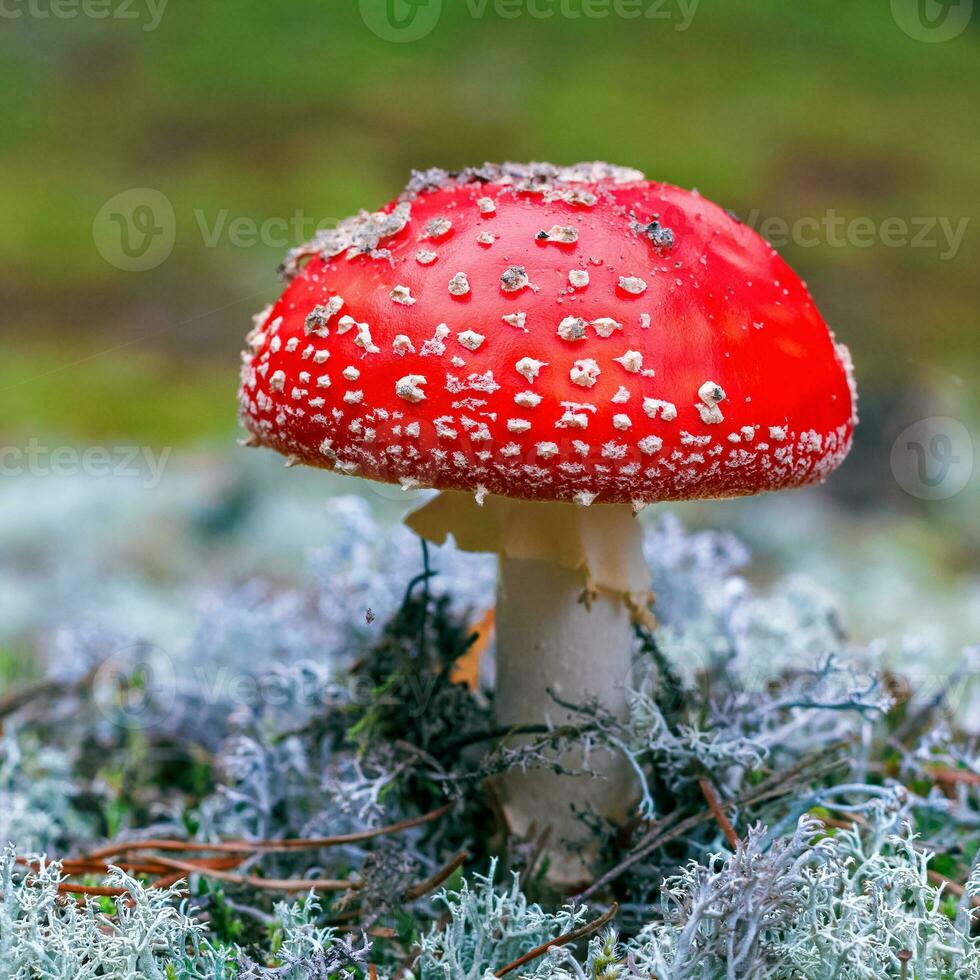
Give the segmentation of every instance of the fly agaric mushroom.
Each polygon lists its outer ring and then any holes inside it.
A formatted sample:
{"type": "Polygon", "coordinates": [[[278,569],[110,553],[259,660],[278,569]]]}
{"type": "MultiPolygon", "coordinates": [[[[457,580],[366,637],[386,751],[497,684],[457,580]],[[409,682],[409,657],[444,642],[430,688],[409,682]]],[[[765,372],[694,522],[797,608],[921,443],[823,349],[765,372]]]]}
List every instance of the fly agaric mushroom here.
{"type": "MultiPolygon", "coordinates": [[[[616,715],[625,713],[634,618],[648,614],[650,582],[634,512],[650,502],[753,494],[817,482],[836,468],[850,450],[856,402],[848,352],[831,335],[803,283],[762,237],[698,194],[647,180],[635,170],[597,163],[567,166],[491,164],[452,175],[438,169],[415,174],[405,193],[381,211],[350,218],[289,255],[283,269],[288,286],[276,305],[258,316],[245,357],[240,405],[253,443],[274,447],[295,462],[444,492],[407,519],[418,534],[439,543],[451,532],[461,548],[499,553],[496,708],[502,725],[561,720],[550,691],[577,702],[593,696],[616,715]]],[[[605,784],[538,774],[507,776],[501,784],[505,807],[517,831],[550,823],[562,834],[574,826],[564,814],[572,801],[623,817],[632,798],[627,774],[608,761],[605,784]]],[[[582,868],[571,858],[557,860],[557,877],[574,877],[582,868]]]]}

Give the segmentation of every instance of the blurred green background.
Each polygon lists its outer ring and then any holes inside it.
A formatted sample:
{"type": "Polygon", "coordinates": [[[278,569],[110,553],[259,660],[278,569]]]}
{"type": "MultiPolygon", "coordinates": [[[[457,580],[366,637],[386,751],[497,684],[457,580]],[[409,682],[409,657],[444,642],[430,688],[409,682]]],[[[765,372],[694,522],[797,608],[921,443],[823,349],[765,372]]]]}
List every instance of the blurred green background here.
{"type": "Polygon", "coordinates": [[[838,221],[837,231],[779,243],[858,364],[863,420],[856,451],[832,486],[852,504],[889,502],[930,512],[930,503],[906,498],[889,475],[888,452],[896,433],[919,418],[946,414],[976,425],[980,240],[978,233],[980,16],[937,44],[922,17],[934,16],[945,32],[971,1],[907,0],[871,3],[764,0],[445,0],[294,0],[289,4],[242,0],[8,0],[0,23],[4,56],[0,66],[0,260],[4,342],[0,362],[0,440],[17,446],[32,435],[80,443],[122,439],[179,447],[230,445],[234,435],[237,356],[251,314],[277,295],[276,266],[287,249],[322,224],[393,198],[413,168],[508,159],[608,159],[702,192],[762,228],[764,219],[838,221]],[[107,237],[123,231],[104,220],[106,202],[133,188],[155,188],[169,203],[173,250],[151,268],[130,272],[105,255],[107,237]],[[882,241],[896,219],[919,243],[882,241]],[[410,24],[400,35],[392,16],[410,24]]]}

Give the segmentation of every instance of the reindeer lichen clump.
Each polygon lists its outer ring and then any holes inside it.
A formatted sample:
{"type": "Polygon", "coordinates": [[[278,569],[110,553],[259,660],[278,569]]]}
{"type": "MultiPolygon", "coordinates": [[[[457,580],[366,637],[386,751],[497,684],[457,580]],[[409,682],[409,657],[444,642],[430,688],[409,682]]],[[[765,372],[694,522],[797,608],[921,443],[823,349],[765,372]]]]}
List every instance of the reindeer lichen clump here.
{"type": "Polygon", "coordinates": [[[519,726],[499,726],[479,668],[491,649],[485,627],[493,589],[493,562],[445,549],[422,556],[408,531],[381,529],[363,504],[346,498],[330,503],[338,532],[316,561],[317,587],[284,589],[255,581],[208,600],[199,629],[161,671],[157,647],[92,630],[65,631],[50,651],[49,677],[0,701],[0,838],[13,840],[0,862],[0,965],[67,979],[133,971],[151,978],[267,980],[514,976],[540,980],[711,980],[722,975],[769,978],[980,977],[973,904],[980,899],[980,753],[942,694],[916,700],[900,678],[876,673],[876,653],[847,643],[832,600],[796,579],[760,593],[739,576],[748,554],[728,535],[686,533],[670,518],[650,528],[647,544],[660,625],[636,628],[632,650],[636,669],[625,715],[555,697],[563,721],[519,726]],[[548,826],[522,837],[509,833],[493,795],[493,778],[514,769],[556,771],[556,758],[573,748],[583,763],[560,778],[594,779],[588,759],[599,749],[620,755],[634,777],[629,820],[619,825],[589,809],[577,813],[580,837],[599,844],[587,881],[562,894],[547,880],[548,826]],[[113,670],[96,670],[108,650],[113,670]]]}

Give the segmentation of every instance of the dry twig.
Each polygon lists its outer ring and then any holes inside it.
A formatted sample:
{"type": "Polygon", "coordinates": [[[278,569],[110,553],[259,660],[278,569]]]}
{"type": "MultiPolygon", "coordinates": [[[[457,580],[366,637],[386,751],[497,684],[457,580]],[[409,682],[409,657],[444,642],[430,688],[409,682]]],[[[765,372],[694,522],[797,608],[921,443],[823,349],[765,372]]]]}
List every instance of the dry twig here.
{"type": "Polygon", "coordinates": [[[713,815],[720,826],[730,846],[734,851],[738,847],[740,840],[721,804],[714,788],[708,779],[702,775],[699,779],[699,785],[713,815]]]}
{"type": "Polygon", "coordinates": [[[618,904],[614,902],[608,911],[598,918],[576,930],[571,931],[557,938],[539,946],[510,963],[496,972],[494,976],[499,978],[545,954],[552,949],[558,948],[577,941],[596,932],[609,922],[618,913],[618,904]]]}
{"type": "Polygon", "coordinates": [[[313,850],[362,842],[386,835],[414,828],[436,820],[450,811],[452,804],[446,805],[423,815],[375,829],[330,837],[248,841],[244,840],[209,843],[160,839],[152,839],[118,842],[88,853],[83,858],[92,861],[141,850],[174,851],[178,852],[197,851],[242,854],[286,852],[300,850],[313,850]]]}
{"type": "Polygon", "coordinates": [[[415,885],[408,889],[405,896],[408,901],[414,901],[436,888],[451,876],[463,863],[469,855],[465,850],[459,853],[431,877],[425,881],[415,885]]]}
{"type": "MultiPolygon", "coordinates": [[[[660,847],[713,818],[710,810],[706,813],[695,813],[681,820],[681,812],[677,811],[655,824],[622,861],[597,879],[587,889],[575,896],[577,901],[583,901],[600,889],[618,878],[635,864],[660,847]]],[[[783,771],[772,776],[747,792],[722,804],[725,809],[748,806],[786,795],[794,790],[802,778],[816,779],[838,768],[845,760],[833,759],[821,764],[818,760],[840,747],[834,746],[821,753],[815,761],[812,757],[801,761],[783,771]]]]}
{"type": "Polygon", "coordinates": [[[356,890],[362,887],[360,882],[342,879],[269,879],[258,876],[206,868],[195,863],[162,857],[158,859],[161,864],[173,870],[199,874],[205,877],[238,885],[246,885],[257,889],[289,893],[309,891],[341,891],[356,890]]]}

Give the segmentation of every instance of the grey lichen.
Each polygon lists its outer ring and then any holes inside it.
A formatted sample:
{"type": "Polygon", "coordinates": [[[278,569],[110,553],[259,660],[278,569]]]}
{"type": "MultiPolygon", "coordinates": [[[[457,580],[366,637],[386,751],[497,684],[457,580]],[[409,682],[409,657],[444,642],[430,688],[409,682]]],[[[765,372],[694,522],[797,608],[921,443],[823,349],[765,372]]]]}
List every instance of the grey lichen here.
{"type": "Polygon", "coordinates": [[[409,531],[383,527],[360,499],[334,498],[328,505],[330,536],[315,559],[313,582],[292,588],[259,580],[225,590],[205,603],[199,626],[170,657],[100,631],[65,630],[50,657],[50,674],[61,684],[48,701],[29,702],[6,721],[0,749],[0,826],[25,860],[36,850],[76,857],[113,837],[164,836],[174,840],[275,840],[364,832],[451,806],[441,818],[380,839],[250,855],[246,870],[259,878],[343,878],[357,883],[346,893],[280,904],[259,888],[195,875],[182,895],[112,871],[97,880],[125,890],[121,899],[60,902],[54,896],[63,872],[41,860],[0,861],[0,964],[16,963],[22,976],[290,980],[309,977],[363,979],[372,963],[380,980],[403,976],[481,978],[619,904],[615,928],[526,962],[515,974],[536,980],[755,977],[777,980],[897,977],[907,950],[909,977],[980,977],[980,955],[971,934],[972,896],[980,892],[979,751],[942,697],[895,703],[896,680],[875,676],[879,653],[848,643],[832,598],[796,577],[757,590],[743,577],[748,551],[727,534],[688,533],[671,517],[650,526],[645,546],[657,596],[658,627],[637,629],[628,716],[616,719],[595,703],[556,702],[563,724],[529,723],[516,743],[496,726],[492,697],[476,673],[467,684],[459,678],[478,644],[492,657],[482,624],[493,601],[494,561],[447,548],[424,556],[409,531]],[[576,751],[568,778],[591,778],[589,758],[599,750],[620,754],[634,774],[629,821],[620,826],[581,812],[581,837],[601,845],[579,904],[570,907],[546,885],[541,840],[508,837],[485,791],[490,776],[515,768],[554,770],[556,753],[576,751]],[[465,877],[451,878],[440,902],[415,891],[464,849],[470,854],[465,877]],[[82,683],[109,649],[119,652],[94,691],[82,683]],[[732,823],[733,843],[708,806],[706,784],[732,823]],[[138,718],[127,712],[140,692],[138,718]]]}

